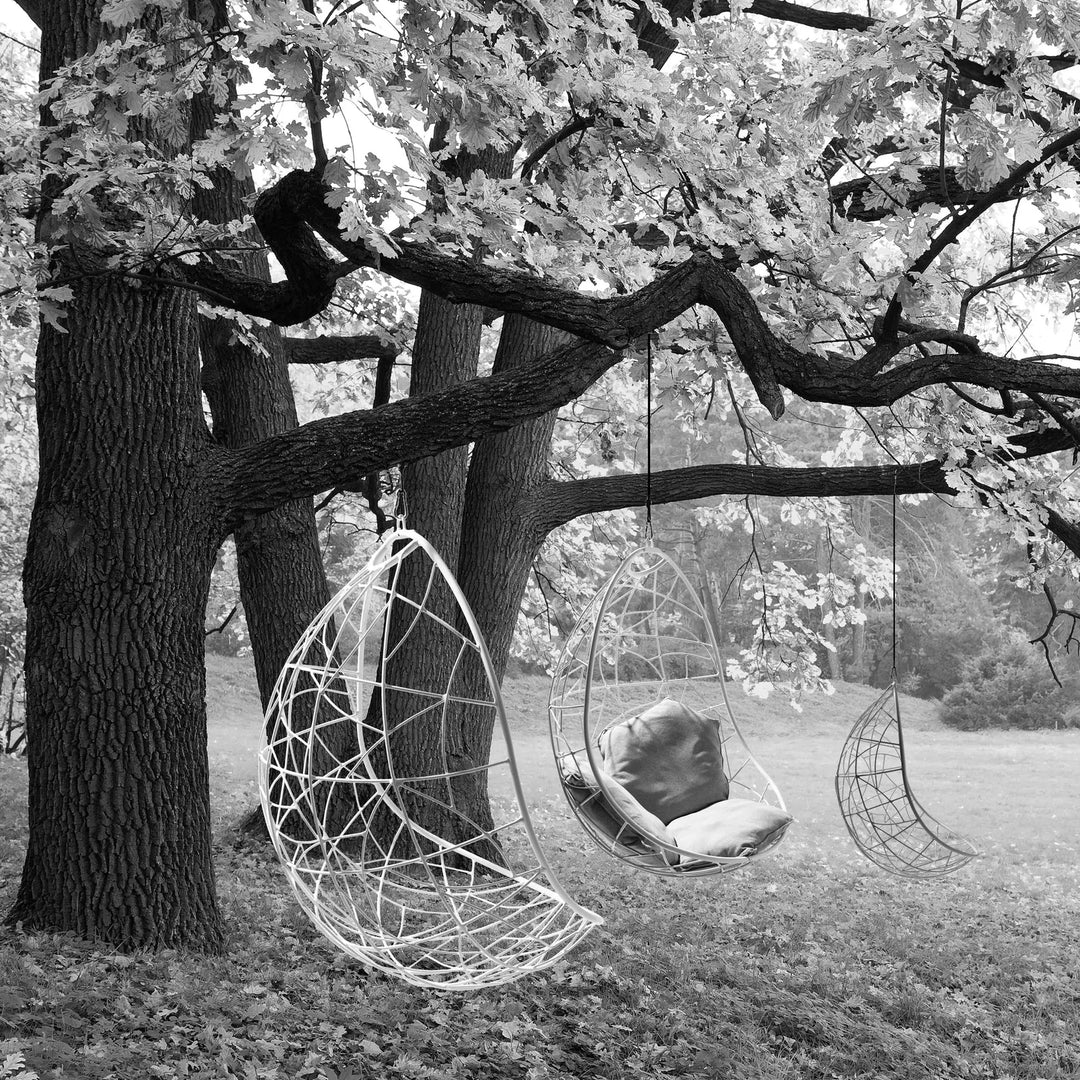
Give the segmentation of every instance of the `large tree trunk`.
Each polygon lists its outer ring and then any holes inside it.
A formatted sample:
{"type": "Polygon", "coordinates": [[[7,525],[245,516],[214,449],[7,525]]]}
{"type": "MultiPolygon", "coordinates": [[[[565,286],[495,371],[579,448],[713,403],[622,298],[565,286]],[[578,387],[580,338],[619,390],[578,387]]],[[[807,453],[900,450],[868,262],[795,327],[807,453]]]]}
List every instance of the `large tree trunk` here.
{"type": "MultiPolygon", "coordinates": [[[[557,416],[557,409],[506,432],[477,441],[471,462],[462,521],[458,578],[480,624],[500,680],[506,667],[530,569],[546,534],[536,519],[534,498],[548,479],[550,444],[557,416]]],[[[499,371],[525,365],[568,337],[520,316],[505,316],[495,366],[499,371]]]]}
{"type": "MultiPolygon", "coordinates": [[[[241,525],[235,532],[240,596],[247,624],[262,707],[266,707],[281,668],[303,631],[330,599],[311,499],[302,499],[285,504],[241,525]]],[[[203,319],[201,329],[204,391],[211,409],[215,439],[227,447],[242,447],[299,425],[280,328],[272,326],[254,330],[263,348],[262,352],[235,338],[228,322],[203,319]]],[[[217,170],[214,187],[197,189],[193,199],[193,211],[208,221],[223,222],[241,219],[254,188],[250,180],[241,182],[232,172],[217,170]]],[[[217,107],[203,94],[193,102],[192,136],[201,137],[213,124],[217,107]]],[[[261,249],[242,255],[240,265],[250,276],[270,281],[268,259],[261,249]]],[[[265,838],[266,829],[261,807],[256,805],[239,824],[242,832],[265,838]]]]}
{"type": "Polygon", "coordinates": [[[8,921],[51,930],[66,930],[126,947],[222,947],[211,859],[203,663],[203,620],[211,567],[219,538],[193,466],[206,439],[199,398],[194,299],[187,293],[129,288],[104,275],[78,283],[67,308],[68,334],[43,326],[38,349],[37,391],[40,471],[24,574],[28,632],[26,662],[30,837],[21,886],[8,921]]]}
{"type": "MultiPolygon", "coordinates": [[[[476,444],[471,457],[444,454],[407,469],[405,482],[409,500],[409,523],[420,528],[453,567],[476,616],[494,662],[496,679],[502,679],[529,570],[543,536],[530,509],[530,496],[546,481],[548,452],[555,418],[554,412],[476,444]]],[[[414,726],[393,746],[397,772],[424,773],[440,760],[465,774],[446,782],[432,781],[425,790],[425,797],[406,807],[411,816],[441,835],[463,841],[457,830],[462,819],[469,821],[468,835],[492,824],[486,771],[470,771],[489,760],[493,718],[489,708],[461,708],[450,719],[443,745],[438,713],[432,713],[431,724],[414,726]],[[438,805],[452,803],[460,816],[439,814],[438,805]]],[[[396,672],[429,692],[442,693],[450,670],[457,670],[454,692],[477,701],[488,699],[487,674],[475,653],[467,653],[456,665],[457,640],[432,622],[422,634],[414,631],[388,667],[387,680],[397,682],[396,672]]],[[[525,363],[554,346],[559,334],[526,319],[509,316],[504,322],[494,369],[503,371],[525,363]]],[[[478,334],[477,315],[427,308],[427,333],[440,329],[444,348],[468,330],[478,334]]],[[[423,563],[404,564],[399,584],[405,595],[417,595],[427,581],[423,563]]],[[[459,626],[448,591],[440,590],[432,606],[443,620],[459,626]]],[[[399,698],[396,707],[404,711],[430,705],[429,700],[399,698]]],[[[475,853],[499,862],[501,853],[493,845],[475,853]]],[[[421,310],[442,302],[426,295],[421,310]]]]}
{"type": "MultiPolygon", "coordinates": [[[[418,396],[467,379],[476,373],[482,328],[482,309],[471,306],[455,306],[427,292],[421,295],[409,396],[418,396]]],[[[469,457],[465,446],[402,467],[402,479],[407,524],[423,534],[451,568],[456,562],[469,457]]],[[[461,628],[452,593],[439,579],[426,603],[435,620],[426,620],[410,633],[387,666],[384,677],[391,683],[402,683],[430,693],[442,694],[457,651],[457,638],[440,628],[437,619],[461,628]]],[[[410,723],[392,743],[396,772],[420,776],[433,771],[433,763],[442,761],[442,729],[438,712],[429,712],[425,721],[410,723]]],[[[424,796],[404,808],[409,815],[434,832],[456,838],[457,819],[442,812],[439,807],[458,798],[455,784],[434,780],[424,786],[424,796]]],[[[402,564],[396,586],[404,596],[418,598],[427,592],[427,561],[416,558],[402,564]]],[[[465,767],[471,758],[460,715],[452,718],[446,751],[451,766],[465,767]]],[[[391,703],[399,714],[386,718],[392,728],[398,727],[408,713],[424,708],[427,700],[396,694],[391,703]]],[[[390,640],[395,642],[412,620],[408,610],[398,606],[399,622],[390,629],[390,640]]],[[[397,831],[397,821],[375,821],[373,828],[397,831]]],[[[376,723],[378,700],[373,697],[368,723],[376,723]]]]}

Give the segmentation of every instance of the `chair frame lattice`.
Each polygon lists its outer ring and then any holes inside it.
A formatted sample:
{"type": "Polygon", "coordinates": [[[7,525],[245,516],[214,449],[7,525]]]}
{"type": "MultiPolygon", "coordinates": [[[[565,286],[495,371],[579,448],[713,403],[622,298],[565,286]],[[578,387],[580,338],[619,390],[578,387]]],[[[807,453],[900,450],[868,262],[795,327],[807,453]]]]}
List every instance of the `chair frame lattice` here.
{"type": "Polygon", "coordinates": [[[700,877],[733,872],[774,848],[784,834],[782,829],[753,856],[725,857],[689,852],[652,837],[645,842],[634,831],[631,821],[607,799],[605,809],[614,822],[610,831],[599,826],[589,802],[603,798],[599,791],[583,799],[582,790],[568,783],[576,768],[586,765],[602,787],[605,775],[598,746],[605,730],[668,696],[681,701],[717,724],[732,797],[756,800],[787,810],[780,791],[748,747],[730,705],[719,644],[719,619],[708,587],[700,595],[673,559],[649,542],[628,554],[607,582],[584,609],[557,662],[549,698],[549,723],[553,750],[566,799],[585,832],[604,852],[637,869],[662,877],[700,877]]]}
{"type": "Polygon", "coordinates": [[[328,604],[302,635],[278,677],[267,711],[268,739],[259,756],[259,789],[270,836],[299,904],[325,938],[365,964],[417,986],[447,990],[469,990],[506,983],[554,965],[604,920],[574,901],[559,882],[533,827],[515,756],[511,731],[488,649],[462,590],[441,557],[419,533],[400,527],[385,535],[364,567],[328,604]],[[458,648],[443,692],[433,692],[408,672],[392,671],[396,682],[388,683],[382,657],[392,657],[399,642],[390,642],[391,612],[405,604],[406,635],[430,618],[432,632],[449,636],[458,648]],[[488,761],[452,764],[448,744],[453,718],[463,708],[492,721],[494,736],[488,761]],[[412,773],[400,751],[412,725],[419,734],[437,732],[441,761],[436,770],[412,773]],[[427,584],[417,601],[398,592],[399,570],[406,559],[427,559],[427,584]],[[463,782],[479,784],[492,792],[492,820],[482,824],[455,793],[463,782]],[[487,690],[460,684],[463,670],[480,665],[487,690]],[[447,827],[431,829],[409,815],[420,804],[447,827]],[[459,619],[437,610],[442,581],[448,587],[459,619]],[[373,694],[379,698],[377,725],[366,710],[373,694]]]}
{"type": "Polygon", "coordinates": [[[911,879],[930,879],[958,870],[980,854],[970,841],[942,824],[922,806],[912,790],[908,775],[898,692],[894,682],[859,717],[845,740],[837,768],[835,782],[839,806],[846,828],[863,856],[891,874],[911,879]]]}

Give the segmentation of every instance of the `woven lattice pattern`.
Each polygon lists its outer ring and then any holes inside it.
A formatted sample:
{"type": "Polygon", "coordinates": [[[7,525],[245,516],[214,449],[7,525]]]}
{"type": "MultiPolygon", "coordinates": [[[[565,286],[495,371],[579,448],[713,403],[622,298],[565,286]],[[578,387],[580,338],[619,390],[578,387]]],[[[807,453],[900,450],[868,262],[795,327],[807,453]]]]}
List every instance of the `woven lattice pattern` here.
{"type": "MultiPolygon", "coordinates": [[[[729,706],[717,638],[716,617],[709,593],[699,594],[674,561],[660,549],[648,545],[631,553],[585,609],[558,661],[548,704],[552,740],[568,801],[584,829],[602,849],[630,865],[662,876],[703,876],[731,871],[747,865],[748,857],[696,856],[658,841],[639,839],[628,819],[618,814],[598,813],[589,801],[602,798],[574,782],[575,772],[589,771],[598,778],[604,775],[598,748],[604,730],[670,696],[716,722],[722,743],[725,772],[731,784],[730,797],[759,800],[784,809],[781,793],[753,756],[745,742],[729,706]]],[[[783,837],[780,831],[758,855],[774,846],[783,837]]]]}
{"type": "Polygon", "coordinates": [[[514,756],[510,731],[488,653],[463,595],[446,566],[422,537],[403,528],[386,536],[367,565],[312,622],[282,669],[268,709],[268,741],[260,755],[260,790],[266,819],[278,854],[301,906],[326,938],[361,961],[419,986],[466,990],[504,983],[554,964],[602,920],[573,901],[557,881],[533,830],[514,756]],[[449,666],[427,671],[422,659],[427,655],[454,658],[449,666]]]}
{"type": "Polygon", "coordinates": [[[907,775],[899,702],[895,686],[890,686],[859,718],[846,739],[837,769],[836,790],[843,819],[859,850],[874,863],[893,874],[911,878],[929,878],[956,871],[978,854],[969,841],[944,826],[925,810],[913,794],[907,775]]]}

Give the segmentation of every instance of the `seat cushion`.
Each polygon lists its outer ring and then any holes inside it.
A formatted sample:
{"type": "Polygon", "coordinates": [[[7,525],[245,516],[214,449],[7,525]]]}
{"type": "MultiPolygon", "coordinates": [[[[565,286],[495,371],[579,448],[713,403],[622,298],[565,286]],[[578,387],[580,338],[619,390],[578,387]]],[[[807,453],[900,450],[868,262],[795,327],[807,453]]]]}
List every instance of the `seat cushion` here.
{"type": "Polygon", "coordinates": [[[716,723],[669,697],[640,714],[612,726],[603,733],[600,745],[607,774],[624,788],[649,812],[666,823],[728,798],[729,784],[723,770],[722,746],[716,723]]]}
{"type": "MultiPolygon", "coordinates": [[[[576,755],[568,754],[559,761],[564,788],[584,815],[607,837],[629,847],[639,846],[643,842],[651,848],[650,841],[657,841],[676,847],[675,838],[662,821],[648,811],[624,788],[606,776],[602,787],[590,766],[586,753],[580,750],[576,755]]],[[[656,847],[657,858],[673,866],[679,860],[679,855],[656,847]]]]}
{"type": "Polygon", "coordinates": [[[668,822],[668,829],[685,852],[682,862],[692,862],[695,855],[734,857],[754,855],[778,841],[793,820],[792,816],[770,804],[734,797],[668,822]]]}

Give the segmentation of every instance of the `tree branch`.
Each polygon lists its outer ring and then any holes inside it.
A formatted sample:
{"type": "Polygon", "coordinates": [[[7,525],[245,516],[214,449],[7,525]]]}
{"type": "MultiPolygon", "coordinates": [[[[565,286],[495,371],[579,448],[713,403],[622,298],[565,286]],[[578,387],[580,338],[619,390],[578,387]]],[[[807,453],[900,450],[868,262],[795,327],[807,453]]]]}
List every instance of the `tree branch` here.
{"type": "MultiPolygon", "coordinates": [[[[966,229],[994,205],[1015,196],[1017,189],[1036,169],[1076,146],[1080,141],[1080,127],[1076,127],[1047,145],[1039,157],[1022,164],[990,188],[963,213],[953,217],[931,242],[921,256],[913,262],[906,275],[910,279],[924,272],[946,248],[957,241],[966,229]]],[[[902,313],[902,304],[897,293],[890,303],[883,320],[883,336],[888,337],[894,336],[902,313]]]]}
{"type": "MultiPolygon", "coordinates": [[[[833,12],[803,6],[783,0],[756,0],[740,10],[744,13],[823,30],[842,30],[865,31],[881,25],[882,19],[850,12],[833,12]]],[[[985,85],[1000,87],[1007,85],[1002,75],[988,66],[947,52],[947,59],[960,76],[985,85]]],[[[1036,55],[1029,57],[1032,62],[1046,62],[1055,72],[1077,66],[1077,57],[1071,54],[1036,55]]],[[[711,17],[730,13],[731,8],[729,0],[703,0],[700,7],[700,17],[711,17]]],[[[674,5],[664,4],[670,10],[674,5]]]]}
{"type": "MultiPolygon", "coordinates": [[[[850,467],[790,468],[755,465],[704,465],[652,473],[651,498],[653,503],[694,500],[723,495],[757,495],[773,497],[846,497],[867,495],[918,494],[956,495],[939,460],[933,460],[915,464],[850,467]]],[[[544,537],[555,528],[581,515],[645,505],[647,478],[643,475],[620,475],[572,481],[550,481],[535,495],[538,538],[544,537]]],[[[1000,454],[1003,460],[1027,459],[1071,448],[1071,437],[1061,431],[1018,434],[1011,451],[1000,454]]],[[[1080,527],[1050,507],[1045,507],[1047,528],[1080,558],[1080,527]]]]}
{"type": "Polygon", "coordinates": [[[322,335],[312,338],[284,337],[286,359],[289,364],[316,365],[366,359],[396,359],[399,353],[398,348],[378,335],[322,335]]]}
{"type": "MultiPolygon", "coordinates": [[[[954,494],[940,462],[934,460],[914,465],[849,467],[786,468],[757,465],[702,465],[652,473],[651,500],[656,504],[705,498],[720,495],[755,495],[779,497],[820,497],[883,494],[954,494]]],[[[549,481],[537,497],[541,507],[536,518],[544,534],[581,515],[645,505],[647,476],[637,474],[597,477],[574,481],[549,481]]]]}
{"type": "MultiPolygon", "coordinates": [[[[293,172],[274,185],[272,204],[276,213],[307,224],[355,265],[374,265],[399,280],[426,288],[445,299],[513,311],[608,348],[621,349],[699,303],[711,308],[723,323],[735,353],[754,385],[759,398],[775,418],[783,412],[782,384],[804,398],[850,405],[887,405],[924,386],[951,381],[1000,390],[1019,390],[1080,396],[1080,371],[1069,367],[998,357],[981,351],[974,339],[949,329],[915,328],[908,337],[893,337],[854,361],[800,350],[772,334],[745,285],[713,254],[699,251],[633,294],[600,298],[520,270],[494,268],[401,239],[396,257],[380,257],[359,242],[347,240],[339,231],[338,212],[325,204],[323,184],[311,173],[293,172]],[[911,346],[928,341],[943,343],[954,351],[921,356],[878,373],[877,368],[911,346]]],[[[285,218],[265,231],[279,238],[290,234],[285,218]]],[[[251,313],[279,321],[275,310],[247,310],[251,313]]],[[[898,330],[906,325],[897,317],[898,330]]]]}
{"type": "MultiPolygon", "coordinates": [[[[927,204],[946,206],[970,205],[986,197],[987,192],[963,187],[957,180],[957,171],[953,166],[942,170],[935,165],[919,168],[919,186],[904,190],[905,185],[899,185],[905,196],[903,203],[905,209],[916,210],[927,204]]],[[[872,174],[831,186],[829,197],[838,214],[845,219],[875,221],[891,216],[896,211],[894,206],[867,206],[868,197],[881,188],[883,183],[891,180],[891,174],[872,174]]],[[[996,198],[999,203],[1015,196],[1011,191],[996,198]]]]}
{"type": "Polygon", "coordinates": [[[521,166],[519,174],[522,180],[528,180],[533,169],[555,146],[576,134],[586,130],[595,124],[595,119],[591,117],[577,116],[564,125],[560,130],[549,135],[526,159],[521,166]]]}
{"type": "Polygon", "coordinates": [[[397,464],[411,461],[503,431],[572,400],[622,358],[620,354],[594,344],[578,342],[554,351],[532,366],[472,380],[432,394],[397,401],[374,410],[357,411],[313,422],[234,451],[216,447],[206,455],[207,488],[221,490],[223,474],[226,530],[231,532],[242,522],[289,500],[312,496],[335,487],[357,490],[367,474],[397,464]]]}

